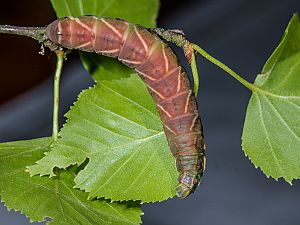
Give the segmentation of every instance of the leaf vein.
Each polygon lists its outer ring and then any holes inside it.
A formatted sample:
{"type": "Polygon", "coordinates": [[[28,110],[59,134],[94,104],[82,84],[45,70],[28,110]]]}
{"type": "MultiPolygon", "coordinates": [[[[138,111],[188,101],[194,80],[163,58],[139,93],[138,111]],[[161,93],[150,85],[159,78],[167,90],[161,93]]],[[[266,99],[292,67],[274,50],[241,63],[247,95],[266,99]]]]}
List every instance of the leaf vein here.
{"type": "Polygon", "coordinates": [[[268,144],[270,147],[271,152],[275,161],[278,166],[279,170],[284,174],[284,172],[280,164],[273,147],[268,133],[265,124],[262,110],[259,95],[254,95],[256,96],[258,100],[259,112],[263,127],[267,140],[268,144]]]}
{"type": "Polygon", "coordinates": [[[119,93],[112,89],[102,84],[102,86],[109,90],[115,94],[123,98],[124,99],[125,99],[135,105],[147,112],[156,119],[158,119],[158,116],[152,112],[148,109],[141,105],[129,98],[125,96],[120,93],[119,93]]]}
{"type": "MultiPolygon", "coordinates": [[[[78,199],[78,197],[72,192],[75,190],[71,190],[70,187],[67,186],[63,180],[61,180],[62,185],[66,188],[66,190],[70,193],[73,198],[69,198],[69,197],[64,200],[65,202],[69,202],[66,200],[76,201],[78,205],[82,206],[84,208],[92,213],[96,218],[98,217],[97,213],[88,206],[78,199]]],[[[103,221],[104,223],[105,221],[101,218],[99,216],[99,219],[103,221]]],[[[69,205],[71,206],[70,202],[69,205]]]]}
{"type": "Polygon", "coordinates": [[[72,13],[69,6],[68,1],[63,1],[65,4],[66,10],[68,14],[69,17],[70,15],[71,17],[72,13]]]}
{"type": "Polygon", "coordinates": [[[110,7],[115,3],[115,0],[110,0],[108,4],[105,4],[105,8],[104,6],[103,9],[97,14],[101,16],[106,12],[107,12],[110,7]]]}
{"type": "MultiPolygon", "coordinates": [[[[81,117],[78,119],[84,120],[84,121],[93,125],[95,125],[99,128],[103,130],[105,130],[112,134],[114,134],[121,137],[125,137],[126,139],[130,139],[132,140],[133,138],[127,135],[121,134],[109,129],[109,128],[104,127],[97,123],[93,121],[88,119],[88,118],[77,116],[79,115],[74,115],[74,117],[81,117]]],[[[105,145],[110,146],[110,145],[105,144],[105,145]]],[[[92,140],[94,139],[89,138],[92,140]]]]}
{"type": "Polygon", "coordinates": [[[295,133],[283,118],[281,114],[279,112],[275,107],[273,104],[267,97],[263,96],[271,107],[279,119],[285,127],[289,130],[292,135],[296,137],[296,140],[297,138],[300,142],[300,140],[299,136],[295,133]]]}
{"type": "Polygon", "coordinates": [[[101,185],[99,188],[100,189],[102,188],[115,176],[121,169],[122,168],[130,161],[133,156],[134,156],[140,151],[141,147],[140,144],[136,149],[128,158],[129,159],[126,159],[124,163],[121,164],[117,170],[115,170],[109,178],[110,179],[108,179],[102,184],[101,185]]]}
{"type": "Polygon", "coordinates": [[[130,189],[141,176],[146,169],[149,165],[149,164],[154,156],[155,155],[155,151],[152,151],[152,153],[150,157],[148,159],[146,163],[143,167],[142,169],[136,177],[135,175],[135,177],[131,184],[127,189],[126,192],[129,192],[130,190],[130,189]]]}
{"type": "Polygon", "coordinates": [[[132,124],[143,128],[150,131],[157,132],[158,132],[158,130],[154,130],[150,128],[144,126],[134,121],[120,115],[114,112],[104,108],[96,104],[95,102],[91,101],[89,101],[93,104],[98,108],[101,110],[102,110],[117,117],[122,119],[132,124]]]}
{"type": "Polygon", "coordinates": [[[84,15],[83,3],[82,0],[79,0],[79,6],[80,14],[83,15],[84,15]]]}

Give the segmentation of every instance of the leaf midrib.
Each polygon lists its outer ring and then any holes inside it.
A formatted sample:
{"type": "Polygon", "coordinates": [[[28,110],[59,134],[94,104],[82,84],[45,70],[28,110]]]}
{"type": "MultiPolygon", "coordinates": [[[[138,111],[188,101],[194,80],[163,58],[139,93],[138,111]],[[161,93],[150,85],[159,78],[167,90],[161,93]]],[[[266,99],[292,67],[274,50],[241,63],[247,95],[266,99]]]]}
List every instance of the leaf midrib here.
{"type": "Polygon", "coordinates": [[[271,92],[270,92],[258,87],[259,86],[253,85],[252,84],[252,89],[253,93],[255,93],[259,94],[273,97],[282,99],[286,100],[293,99],[299,99],[300,101],[300,96],[287,96],[275,94],[271,92]]]}

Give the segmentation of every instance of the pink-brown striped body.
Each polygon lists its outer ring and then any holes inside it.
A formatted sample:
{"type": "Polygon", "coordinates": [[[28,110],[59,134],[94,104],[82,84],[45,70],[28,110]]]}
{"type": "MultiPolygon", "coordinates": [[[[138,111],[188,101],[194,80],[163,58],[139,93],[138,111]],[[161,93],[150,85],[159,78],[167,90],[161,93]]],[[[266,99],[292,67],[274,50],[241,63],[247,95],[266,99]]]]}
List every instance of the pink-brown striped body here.
{"type": "Polygon", "coordinates": [[[148,89],[154,100],[161,118],[171,151],[176,160],[177,170],[181,173],[178,179],[179,183],[176,189],[177,195],[182,198],[184,198],[194,191],[198,185],[205,169],[205,148],[202,128],[195,97],[191,89],[190,84],[185,71],[178,63],[178,59],[171,49],[157,36],[141,26],[132,24],[126,21],[118,19],[102,17],[85,16],[76,18],[69,17],[56,20],[47,27],[46,35],[52,41],[66,48],[74,49],[78,49],[83,51],[94,52],[108,56],[117,58],[122,62],[130,67],[135,69],[147,85],[148,89]]]}

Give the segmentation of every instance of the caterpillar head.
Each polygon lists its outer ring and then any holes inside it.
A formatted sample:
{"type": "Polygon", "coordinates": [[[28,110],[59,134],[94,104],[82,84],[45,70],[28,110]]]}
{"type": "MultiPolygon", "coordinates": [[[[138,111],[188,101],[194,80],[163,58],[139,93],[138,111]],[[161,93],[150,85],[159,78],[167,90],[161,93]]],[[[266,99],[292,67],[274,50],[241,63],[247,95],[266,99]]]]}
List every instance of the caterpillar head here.
{"type": "Polygon", "coordinates": [[[48,39],[55,43],[59,43],[58,42],[59,37],[58,39],[59,30],[58,26],[59,20],[55,20],[55,21],[48,25],[46,29],[46,35],[48,39]]]}

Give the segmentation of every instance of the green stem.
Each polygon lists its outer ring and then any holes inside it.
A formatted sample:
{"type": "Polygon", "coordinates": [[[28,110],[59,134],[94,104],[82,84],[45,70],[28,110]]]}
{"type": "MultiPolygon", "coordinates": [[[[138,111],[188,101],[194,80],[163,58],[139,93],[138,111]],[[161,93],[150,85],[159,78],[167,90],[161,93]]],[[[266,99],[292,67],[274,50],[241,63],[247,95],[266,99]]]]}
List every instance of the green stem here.
{"type": "Polygon", "coordinates": [[[192,48],[200,54],[205,58],[228,73],[234,78],[244,85],[246,87],[252,91],[258,90],[257,89],[257,87],[251,83],[242,78],[242,77],[235,72],[226,65],[215,58],[208,53],[203,49],[197,45],[196,44],[192,44],[192,48]]]}
{"type": "Polygon", "coordinates": [[[193,76],[194,84],[194,92],[197,97],[198,92],[199,82],[199,77],[197,68],[196,61],[195,53],[193,52],[192,51],[191,62],[191,67],[193,76]]]}
{"type": "Polygon", "coordinates": [[[52,136],[54,141],[56,141],[58,138],[58,129],[59,131],[58,122],[59,103],[59,88],[60,78],[62,70],[63,63],[65,54],[63,51],[60,50],[56,52],[57,57],[57,61],[55,74],[54,79],[54,98],[53,117],[53,129],[52,136]]]}

